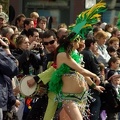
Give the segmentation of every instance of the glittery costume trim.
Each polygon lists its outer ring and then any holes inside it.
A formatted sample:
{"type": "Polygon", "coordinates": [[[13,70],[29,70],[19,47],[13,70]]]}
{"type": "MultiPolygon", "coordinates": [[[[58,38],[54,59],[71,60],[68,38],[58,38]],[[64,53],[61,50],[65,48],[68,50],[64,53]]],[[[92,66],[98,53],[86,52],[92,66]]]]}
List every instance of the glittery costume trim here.
{"type": "MultiPolygon", "coordinates": [[[[59,107],[63,107],[62,106],[64,107],[65,104],[61,102],[65,101],[63,102],[69,102],[73,101],[78,107],[81,113],[85,120],[89,120],[88,115],[89,108],[89,104],[92,103],[90,102],[96,100],[91,97],[91,93],[90,90],[88,90],[87,86],[85,86],[83,91],[80,93],[64,93],[61,91],[58,93],[55,99],[55,101],[59,102],[59,107]]],[[[86,82],[84,79],[83,75],[80,74],[74,71],[70,71],[70,73],[67,73],[62,76],[65,76],[74,77],[80,81],[82,82],[86,82]]]]}
{"type": "MultiPolygon", "coordinates": [[[[78,107],[84,119],[85,120],[89,120],[88,114],[89,108],[89,106],[91,102],[89,101],[94,101],[95,99],[91,97],[91,93],[90,90],[85,90],[81,93],[63,93],[61,92],[56,96],[55,101],[59,102],[64,107],[65,104],[64,103],[62,104],[63,101],[69,102],[73,101],[78,107]]],[[[69,109],[69,106],[68,107],[69,109]]]]}

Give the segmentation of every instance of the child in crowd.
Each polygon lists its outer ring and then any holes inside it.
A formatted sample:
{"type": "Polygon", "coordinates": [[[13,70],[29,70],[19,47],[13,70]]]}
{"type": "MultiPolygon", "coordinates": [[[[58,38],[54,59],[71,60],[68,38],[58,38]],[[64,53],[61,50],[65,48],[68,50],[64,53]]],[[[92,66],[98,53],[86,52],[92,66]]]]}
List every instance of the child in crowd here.
{"type": "Polygon", "coordinates": [[[40,15],[36,12],[32,12],[31,14],[30,12],[30,18],[32,18],[34,22],[34,26],[36,29],[37,23],[37,19],[39,16],[40,15]]]}
{"type": "Polygon", "coordinates": [[[112,47],[116,49],[114,50],[118,50],[119,46],[119,39],[116,37],[111,37],[108,42],[108,46],[114,46],[112,47]]]}
{"type": "MultiPolygon", "coordinates": [[[[106,81],[104,83],[105,90],[104,93],[101,94],[101,98],[102,104],[101,110],[103,111],[105,110],[107,114],[108,118],[107,116],[107,120],[119,120],[117,119],[118,117],[118,108],[114,105],[119,104],[119,100],[117,99],[117,95],[118,95],[116,91],[116,87],[118,90],[119,85],[115,85],[120,83],[119,82],[120,77],[116,77],[115,79],[112,78],[111,80],[111,76],[115,74],[120,74],[120,70],[119,68],[120,62],[120,58],[116,57],[111,57],[108,63],[108,67],[105,72],[106,76],[105,74],[106,79],[105,77],[106,81]],[[109,78],[109,82],[108,80],[109,78]]],[[[120,109],[120,108],[118,105],[119,109],[120,109]]],[[[106,116],[103,117],[106,118],[106,116]]]]}
{"type": "Polygon", "coordinates": [[[111,37],[108,42],[108,48],[111,47],[113,47],[116,51],[118,56],[119,54],[120,56],[119,49],[119,45],[120,43],[118,37],[111,37]]]}
{"type": "Polygon", "coordinates": [[[118,56],[117,51],[113,46],[109,46],[107,49],[108,53],[111,57],[117,57],[118,56]]]}
{"type": "Polygon", "coordinates": [[[105,93],[105,99],[104,97],[106,104],[105,103],[105,108],[107,115],[107,119],[105,120],[118,120],[119,114],[118,114],[120,111],[120,75],[118,74],[116,74],[115,70],[111,75],[111,76],[109,75],[108,83],[106,83],[105,88],[104,95],[105,93]]]}
{"type": "Polygon", "coordinates": [[[112,74],[116,72],[118,74],[120,74],[120,66],[119,68],[120,62],[120,58],[116,57],[111,57],[108,63],[108,70],[109,68],[108,73],[106,73],[107,78],[108,80],[111,75],[112,74]]]}

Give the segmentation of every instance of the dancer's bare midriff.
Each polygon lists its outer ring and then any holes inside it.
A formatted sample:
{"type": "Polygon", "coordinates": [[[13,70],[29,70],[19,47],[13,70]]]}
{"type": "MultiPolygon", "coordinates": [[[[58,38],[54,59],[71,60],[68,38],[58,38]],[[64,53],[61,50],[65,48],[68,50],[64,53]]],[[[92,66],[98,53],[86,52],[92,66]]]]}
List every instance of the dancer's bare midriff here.
{"type": "Polygon", "coordinates": [[[70,74],[68,75],[63,75],[62,79],[63,83],[62,92],[65,93],[80,93],[87,89],[88,88],[87,84],[84,79],[83,77],[80,77],[76,74],[72,75],[70,74]]]}

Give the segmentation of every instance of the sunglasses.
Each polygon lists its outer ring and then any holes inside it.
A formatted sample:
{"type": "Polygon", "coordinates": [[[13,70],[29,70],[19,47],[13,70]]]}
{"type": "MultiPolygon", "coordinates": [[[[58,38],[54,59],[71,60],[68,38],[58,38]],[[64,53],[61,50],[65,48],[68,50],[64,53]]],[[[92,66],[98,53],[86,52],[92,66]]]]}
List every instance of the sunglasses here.
{"type": "Polygon", "coordinates": [[[51,44],[50,45],[54,44],[55,40],[51,40],[50,42],[44,42],[44,46],[45,45],[51,44]]]}

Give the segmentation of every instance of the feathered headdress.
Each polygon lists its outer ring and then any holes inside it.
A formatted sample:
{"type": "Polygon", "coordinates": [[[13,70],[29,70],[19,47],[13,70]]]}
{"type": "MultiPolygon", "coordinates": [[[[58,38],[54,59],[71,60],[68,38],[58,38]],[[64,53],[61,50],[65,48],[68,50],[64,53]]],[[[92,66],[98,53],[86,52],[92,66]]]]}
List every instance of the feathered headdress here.
{"type": "Polygon", "coordinates": [[[98,22],[98,18],[101,16],[100,13],[106,11],[106,3],[102,2],[102,0],[101,1],[93,6],[87,10],[83,12],[78,15],[76,20],[75,23],[76,24],[74,24],[70,26],[69,25],[70,35],[71,33],[75,33],[75,34],[73,38],[71,38],[71,41],[75,39],[78,35],[82,37],[83,38],[85,38],[85,36],[84,36],[88,31],[91,27],[92,29],[92,25],[97,23],[98,22]]]}

